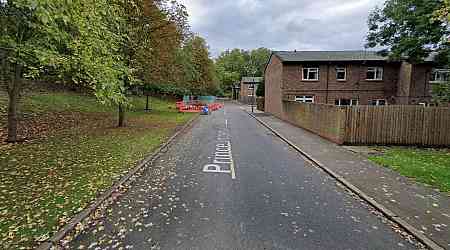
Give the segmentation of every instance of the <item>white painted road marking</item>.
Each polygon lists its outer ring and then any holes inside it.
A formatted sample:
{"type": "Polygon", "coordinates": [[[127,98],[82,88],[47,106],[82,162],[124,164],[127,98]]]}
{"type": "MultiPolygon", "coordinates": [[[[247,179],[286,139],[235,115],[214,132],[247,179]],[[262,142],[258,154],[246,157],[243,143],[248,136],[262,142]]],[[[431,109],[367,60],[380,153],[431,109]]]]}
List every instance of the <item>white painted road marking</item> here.
{"type": "Polygon", "coordinates": [[[219,130],[217,138],[218,142],[215,147],[214,160],[212,164],[208,164],[203,167],[203,172],[210,173],[222,173],[231,174],[232,179],[236,179],[236,175],[234,163],[233,159],[231,142],[228,133],[221,130],[219,130]]]}
{"type": "Polygon", "coordinates": [[[214,164],[207,164],[209,165],[205,165],[203,169],[203,172],[212,173],[225,173],[229,174],[232,172],[229,170],[223,170],[222,171],[221,166],[214,164]]]}
{"type": "Polygon", "coordinates": [[[234,162],[232,153],[232,149],[230,137],[228,133],[229,132],[228,125],[228,121],[226,117],[226,112],[225,108],[223,109],[225,121],[225,130],[219,130],[217,138],[218,143],[216,144],[214,156],[214,160],[212,164],[208,164],[203,167],[203,172],[208,173],[222,173],[231,174],[232,179],[236,179],[236,175],[234,162]]]}

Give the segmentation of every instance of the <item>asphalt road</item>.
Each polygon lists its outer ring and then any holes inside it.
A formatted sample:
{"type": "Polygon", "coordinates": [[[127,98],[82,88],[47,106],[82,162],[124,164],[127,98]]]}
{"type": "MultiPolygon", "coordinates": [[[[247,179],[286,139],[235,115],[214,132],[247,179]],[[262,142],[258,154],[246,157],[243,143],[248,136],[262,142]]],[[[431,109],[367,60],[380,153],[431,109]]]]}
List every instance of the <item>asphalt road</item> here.
{"type": "Polygon", "coordinates": [[[406,240],[368,206],[351,195],[326,174],[306,161],[296,152],[253,119],[237,105],[229,103],[224,110],[218,111],[209,116],[202,116],[197,124],[185,134],[150,168],[146,170],[117,202],[109,208],[105,216],[78,236],[70,245],[71,249],[269,249],[415,249],[414,245],[406,240]]]}

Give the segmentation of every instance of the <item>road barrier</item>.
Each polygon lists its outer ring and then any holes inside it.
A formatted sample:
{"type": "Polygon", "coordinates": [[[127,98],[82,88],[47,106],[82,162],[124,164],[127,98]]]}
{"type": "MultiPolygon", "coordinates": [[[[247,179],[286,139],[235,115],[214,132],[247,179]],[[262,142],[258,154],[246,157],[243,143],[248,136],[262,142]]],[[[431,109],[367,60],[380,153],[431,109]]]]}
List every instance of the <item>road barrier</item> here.
{"type": "Polygon", "coordinates": [[[176,102],[176,106],[179,112],[188,113],[200,113],[202,110],[204,106],[208,106],[209,110],[212,111],[216,111],[224,107],[223,106],[223,105],[219,103],[216,103],[204,104],[200,102],[196,101],[187,103],[183,101],[179,101],[181,102],[176,102]]]}

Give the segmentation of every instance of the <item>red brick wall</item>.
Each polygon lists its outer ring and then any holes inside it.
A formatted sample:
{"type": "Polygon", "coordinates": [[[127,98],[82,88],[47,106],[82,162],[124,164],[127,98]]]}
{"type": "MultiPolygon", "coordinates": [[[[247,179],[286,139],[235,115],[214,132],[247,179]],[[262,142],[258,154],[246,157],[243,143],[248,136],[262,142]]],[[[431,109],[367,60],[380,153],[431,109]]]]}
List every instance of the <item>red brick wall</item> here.
{"type": "Polygon", "coordinates": [[[281,89],[282,85],[283,65],[279,58],[274,55],[272,56],[266,70],[265,75],[265,111],[281,118],[283,116],[282,97],[282,91],[281,89]]]}
{"type": "Polygon", "coordinates": [[[379,99],[383,99],[387,100],[388,104],[417,104],[421,102],[430,102],[430,87],[429,80],[432,66],[427,64],[411,65],[405,62],[401,63],[391,62],[346,62],[304,63],[283,63],[275,56],[273,56],[267,68],[265,77],[267,82],[266,87],[266,102],[265,107],[266,111],[282,118],[285,114],[284,113],[282,101],[293,101],[296,96],[314,96],[316,103],[320,103],[335,104],[335,100],[340,99],[358,99],[360,105],[367,105],[372,100],[379,99]],[[366,80],[367,67],[383,66],[384,71],[383,76],[383,80],[379,81],[366,80]],[[306,81],[302,80],[302,71],[303,67],[319,67],[319,81],[306,81]],[[343,67],[344,65],[347,70],[347,76],[345,81],[338,81],[336,78],[336,67],[343,67]]]}
{"type": "MultiPolygon", "coordinates": [[[[336,99],[344,98],[349,99],[359,99],[361,105],[367,105],[369,100],[376,99],[389,99],[396,95],[396,85],[398,78],[399,64],[371,63],[364,65],[360,63],[331,63],[318,65],[320,73],[319,81],[302,81],[302,64],[285,64],[283,71],[283,92],[285,100],[294,100],[295,95],[315,95],[315,103],[323,103],[334,104],[336,99]],[[366,80],[366,71],[369,66],[383,66],[384,72],[382,81],[374,81],[366,80]],[[347,77],[346,81],[338,81],[336,78],[336,66],[346,66],[347,72],[347,77]]],[[[314,66],[314,64],[303,64],[306,66],[314,66]]]]}
{"type": "Polygon", "coordinates": [[[426,64],[417,64],[413,65],[404,61],[399,71],[399,77],[396,100],[396,104],[408,105],[409,104],[417,104],[423,102],[429,103],[431,100],[431,86],[429,82],[431,77],[432,65],[426,64]]]}
{"type": "Polygon", "coordinates": [[[429,103],[431,100],[431,86],[429,82],[431,78],[432,65],[423,64],[418,64],[413,66],[411,86],[410,93],[411,98],[409,104],[417,104],[421,102],[425,102],[429,103]]]}
{"type": "Polygon", "coordinates": [[[253,102],[253,97],[248,95],[251,94],[253,92],[254,95],[256,92],[257,85],[253,85],[255,86],[255,90],[248,89],[250,88],[248,87],[252,85],[251,84],[241,83],[240,100],[240,101],[244,103],[249,104],[253,102]]]}

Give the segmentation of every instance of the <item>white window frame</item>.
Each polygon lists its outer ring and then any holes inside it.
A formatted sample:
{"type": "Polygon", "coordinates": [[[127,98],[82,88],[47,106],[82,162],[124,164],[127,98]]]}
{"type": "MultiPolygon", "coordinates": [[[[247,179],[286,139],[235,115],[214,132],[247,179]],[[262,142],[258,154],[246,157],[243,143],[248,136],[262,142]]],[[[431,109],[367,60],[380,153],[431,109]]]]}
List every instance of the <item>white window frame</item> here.
{"type": "Polygon", "coordinates": [[[337,99],[338,101],[338,105],[336,106],[344,106],[342,105],[341,104],[341,100],[350,100],[350,105],[348,106],[358,106],[359,104],[359,100],[357,99],[353,99],[339,98],[341,99],[337,99]]]}
{"type": "Polygon", "coordinates": [[[368,67],[367,69],[366,76],[366,80],[369,81],[382,81],[384,76],[384,68],[382,67],[368,67]],[[370,73],[368,72],[373,72],[375,77],[376,78],[372,79],[367,78],[367,73],[370,73]]]}
{"type": "Polygon", "coordinates": [[[351,106],[358,106],[359,104],[359,99],[351,99],[350,107],[351,106]]]}
{"type": "Polygon", "coordinates": [[[433,69],[430,81],[430,83],[444,83],[449,81],[450,79],[450,69],[433,69]]]}
{"type": "Polygon", "coordinates": [[[248,93],[248,97],[253,97],[254,95],[253,91],[248,93]]]}
{"type": "Polygon", "coordinates": [[[302,74],[302,80],[305,81],[319,81],[320,75],[320,71],[318,67],[304,67],[301,72],[302,74]],[[309,79],[309,74],[313,72],[316,73],[316,78],[314,79],[309,79]],[[305,70],[307,70],[307,74],[308,79],[305,79],[305,70]]]}
{"type": "Polygon", "coordinates": [[[312,95],[304,95],[302,96],[295,96],[294,99],[296,102],[307,103],[314,103],[314,101],[315,97],[312,95]]]}
{"type": "Polygon", "coordinates": [[[375,100],[370,100],[370,102],[371,102],[375,101],[375,105],[371,105],[374,106],[387,106],[388,104],[388,103],[386,99],[373,99],[375,100]],[[384,105],[380,105],[381,100],[382,102],[383,100],[385,104],[384,105]]]}
{"type": "Polygon", "coordinates": [[[336,67],[336,80],[339,81],[346,81],[347,79],[347,68],[345,67],[336,67]],[[341,73],[339,72],[344,72],[344,79],[339,79],[338,77],[338,73],[341,73]]]}

